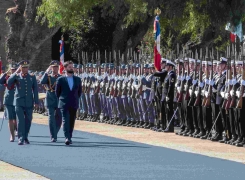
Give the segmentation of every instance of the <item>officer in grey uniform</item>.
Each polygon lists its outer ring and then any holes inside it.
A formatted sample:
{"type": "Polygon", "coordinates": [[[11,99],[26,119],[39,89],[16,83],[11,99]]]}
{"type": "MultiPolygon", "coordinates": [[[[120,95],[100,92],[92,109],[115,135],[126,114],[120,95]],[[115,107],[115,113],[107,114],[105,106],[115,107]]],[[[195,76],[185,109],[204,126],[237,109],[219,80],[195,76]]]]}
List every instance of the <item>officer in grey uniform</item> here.
{"type": "Polygon", "coordinates": [[[17,64],[12,63],[10,68],[5,74],[4,72],[0,78],[0,84],[5,86],[7,87],[5,91],[3,103],[5,105],[5,109],[7,116],[7,117],[9,121],[9,129],[11,137],[10,138],[10,142],[14,142],[15,138],[15,131],[17,128],[16,115],[15,108],[13,104],[15,89],[15,85],[14,85],[10,87],[7,86],[7,81],[11,74],[15,72],[17,68],[17,64]]]}
{"type": "Polygon", "coordinates": [[[50,64],[49,68],[46,71],[42,77],[40,81],[40,83],[46,86],[46,93],[45,106],[47,107],[49,119],[49,126],[51,138],[51,142],[56,142],[57,140],[57,135],[60,129],[62,123],[62,119],[60,109],[58,109],[58,101],[57,97],[55,93],[55,88],[57,77],[58,79],[61,75],[58,74],[59,66],[59,61],[55,60],[53,60],[50,64]],[[48,74],[51,69],[52,69],[52,74],[48,74]]]}
{"type": "MultiPolygon", "coordinates": [[[[0,111],[4,111],[3,99],[4,97],[5,86],[1,84],[0,85],[0,111]]],[[[2,68],[2,73],[4,73],[5,69],[4,65],[2,68]]]]}
{"type": "Polygon", "coordinates": [[[15,83],[16,87],[16,90],[14,100],[14,104],[17,117],[18,125],[18,137],[19,141],[17,145],[30,144],[29,140],[28,139],[28,134],[30,130],[32,118],[32,114],[34,105],[38,107],[38,91],[36,78],[35,76],[28,73],[29,61],[25,60],[24,60],[19,63],[19,67],[16,71],[16,72],[11,75],[7,81],[8,88],[14,85],[15,83]]]}

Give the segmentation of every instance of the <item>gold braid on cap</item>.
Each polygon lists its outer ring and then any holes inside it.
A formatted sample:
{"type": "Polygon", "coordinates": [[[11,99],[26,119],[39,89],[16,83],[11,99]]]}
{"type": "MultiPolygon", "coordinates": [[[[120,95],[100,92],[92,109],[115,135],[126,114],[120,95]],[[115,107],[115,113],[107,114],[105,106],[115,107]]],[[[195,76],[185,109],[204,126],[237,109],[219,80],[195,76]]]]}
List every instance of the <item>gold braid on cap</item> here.
{"type": "Polygon", "coordinates": [[[161,11],[158,7],[157,10],[156,8],[154,12],[155,14],[156,15],[160,15],[161,13],[161,11]]]}

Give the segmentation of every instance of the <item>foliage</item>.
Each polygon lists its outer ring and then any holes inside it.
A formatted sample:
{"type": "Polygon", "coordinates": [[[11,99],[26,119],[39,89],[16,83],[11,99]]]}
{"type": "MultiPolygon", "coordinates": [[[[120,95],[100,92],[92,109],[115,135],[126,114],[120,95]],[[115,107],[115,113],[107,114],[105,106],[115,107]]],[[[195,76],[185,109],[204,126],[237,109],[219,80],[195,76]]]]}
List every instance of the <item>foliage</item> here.
{"type": "MultiPolygon", "coordinates": [[[[207,46],[215,46],[218,51],[224,51],[229,39],[229,33],[224,29],[227,22],[237,25],[240,20],[245,21],[245,0],[239,0],[235,1],[229,0],[143,0],[51,0],[43,0],[42,4],[38,9],[37,19],[41,19],[44,22],[48,21],[49,27],[61,26],[64,30],[69,31],[73,49],[81,49],[94,50],[98,48],[110,49],[114,32],[118,22],[123,21],[121,28],[128,28],[133,30],[141,23],[145,21],[149,16],[154,18],[153,12],[156,7],[160,7],[162,12],[160,16],[162,50],[164,55],[173,50],[176,51],[176,44],[191,44],[191,47],[196,48],[207,46]],[[107,36],[110,32],[112,35],[104,39],[100,36],[107,36]],[[108,43],[103,45],[98,45],[103,41],[108,43]]],[[[138,42],[140,48],[147,52],[153,50],[154,39],[151,33],[152,29],[150,28],[141,42],[138,42]]],[[[124,34],[126,38],[130,38],[128,34],[124,34]]]]}

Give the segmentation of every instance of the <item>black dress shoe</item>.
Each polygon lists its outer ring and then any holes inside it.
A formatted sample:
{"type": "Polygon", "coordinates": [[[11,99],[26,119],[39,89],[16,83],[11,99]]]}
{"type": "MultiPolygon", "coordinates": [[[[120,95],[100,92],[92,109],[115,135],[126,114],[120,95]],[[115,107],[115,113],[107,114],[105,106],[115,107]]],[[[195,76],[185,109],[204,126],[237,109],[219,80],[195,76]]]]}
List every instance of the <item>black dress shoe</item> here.
{"type": "Polygon", "coordinates": [[[139,128],[143,126],[144,124],[143,120],[142,122],[141,120],[140,122],[137,126],[137,128],[139,128]]]}
{"type": "Polygon", "coordinates": [[[73,143],[71,139],[70,140],[70,144],[72,144],[73,143]]]}
{"type": "Polygon", "coordinates": [[[200,131],[199,129],[195,129],[194,133],[188,136],[193,137],[194,137],[201,132],[200,131]]]}
{"type": "Polygon", "coordinates": [[[65,143],[66,145],[70,145],[70,141],[67,139],[66,138],[65,143]]]}
{"type": "Polygon", "coordinates": [[[199,138],[203,136],[205,136],[205,134],[206,134],[204,130],[200,130],[199,134],[196,135],[195,138],[199,138]]]}
{"type": "Polygon", "coordinates": [[[225,142],[227,144],[233,145],[233,143],[237,144],[235,143],[237,140],[237,136],[232,136],[232,140],[231,138],[230,140],[225,142]]]}
{"type": "Polygon", "coordinates": [[[181,135],[185,130],[186,129],[180,129],[180,131],[175,133],[177,135],[181,135]]]}
{"type": "Polygon", "coordinates": [[[162,132],[167,128],[163,127],[160,127],[160,128],[155,131],[157,132],[162,132]]]}
{"type": "Polygon", "coordinates": [[[127,122],[122,125],[124,126],[128,126],[131,122],[132,121],[127,121],[127,122]]]}
{"type": "Polygon", "coordinates": [[[148,129],[146,128],[149,124],[149,122],[146,122],[143,127],[144,129],[148,129]]]}
{"type": "Polygon", "coordinates": [[[24,141],[25,144],[30,144],[29,140],[26,138],[24,141]]]}
{"type": "Polygon", "coordinates": [[[162,132],[169,133],[173,133],[174,131],[174,129],[172,128],[168,129],[166,129],[162,132]]]}
{"type": "Polygon", "coordinates": [[[189,129],[185,129],[184,131],[179,134],[179,135],[183,136],[183,135],[188,133],[189,131],[189,129]]]}
{"type": "Polygon", "coordinates": [[[224,142],[231,140],[229,139],[225,136],[223,136],[223,137],[220,141],[219,139],[219,143],[226,143],[224,142]]]}
{"type": "Polygon", "coordinates": [[[24,144],[23,141],[19,140],[18,143],[18,145],[23,145],[24,144]]]}
{"type": "Polygon", "coordinates": [[[149,123],[148,126],[145,126],[145,129],[149,129],[153,127],[154,127],[154,123],[149,123]]]}
{"type": "Polygon", "coordinates": [[[208,132],[207,130],[205,135],[200,137],[200,139],[207,139],[209,134],[209,130],[208,132]]]}
{"type": "Polygon", "coordinates": [[[140,121],[138,121],[135,123],[136,124],[132,126],[137,128],[140,123],[140,121]]]}
{"type": "Polygon", "coordinates": [[[52,142],[57,142],[57,139],[52,138],[51,141],[52,142]]]}

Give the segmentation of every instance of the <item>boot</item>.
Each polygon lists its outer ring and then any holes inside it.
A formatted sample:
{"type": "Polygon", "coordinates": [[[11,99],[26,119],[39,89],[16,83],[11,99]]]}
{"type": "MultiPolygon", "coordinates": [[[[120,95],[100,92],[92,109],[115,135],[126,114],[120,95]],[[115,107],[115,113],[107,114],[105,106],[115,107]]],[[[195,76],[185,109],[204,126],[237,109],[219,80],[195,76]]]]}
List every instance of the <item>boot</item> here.
{"type": "Polygon", "coordinates": [[[190,137],[194,137],[201,132],[200,131],[199,129],[195,129],[194,133],[190,135],[190,137]]]}
{"type": "Polygon", "coordinates": [[[206,135],[205,131],[203,129],[199,131],[201,132],[195,136],[193,137],[198,138],[199,138],[206,135]]]}
{"type": "Polygon", "coordinates": [[[148,129],[146,128],[149,124],[149,122],[146,122],[143,127],[144,129],[148,129]]]}
{"type": "Polygon", "coordinates": [[[154,123],[149,123],[148,126],[145,127],[145,129],[149,129],[153,127],[154,127],[154,123]]]}

